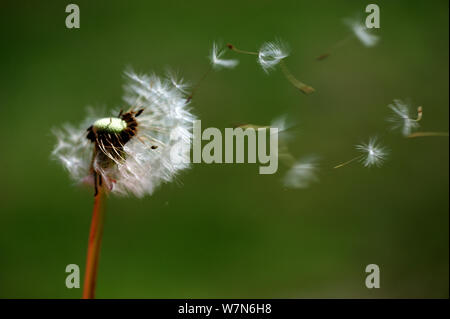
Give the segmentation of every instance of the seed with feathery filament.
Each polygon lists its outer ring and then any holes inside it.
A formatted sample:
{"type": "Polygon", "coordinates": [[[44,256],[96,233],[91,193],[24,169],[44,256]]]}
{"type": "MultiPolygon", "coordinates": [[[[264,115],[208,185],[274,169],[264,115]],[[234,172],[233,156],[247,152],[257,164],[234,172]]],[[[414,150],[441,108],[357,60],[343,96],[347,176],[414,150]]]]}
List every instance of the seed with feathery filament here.
{"type": "Polygon", "coordinates": [[[364,153],[336,166],[333,168],[339,168],[347,165],[357,160],[361,161],[365,167],[377,166],[381,166],[385,160],[388,154],[388,152],[386,148],[379,144],[376,137],[372,137],[368,143],[364,143],[360,144],[355,147],[358,151],[364,153]]]}
{"type": "Polygon", "coordinates": [[[387,105],[392,111],[392,116],[387,119],[387,120],[392,123],[391,129],[395,129],[400,128],[404,136],[409,136],[413,131],[419,127],[419,122],[422,118],[423,114],[423,110],[421,106],[418,107],[417,112],[417,118],[413,119],[410,115],[410,107],[409,103],[407,103],[399,99],[395,99],[392,104],[387,105]]]}
{"type": "Polygon", "coordinates": [[[345,19],[344,22],[351,30],[353,32],[347,36],[343,39],[338,42],[330,48],[328,52],[322,54],[316,58],[317,61],[321,61],[325,59],[330,56],[333,51],[347,43],[356,37],[364,46],[368,47],[372,47],[376,45],[379,40],[379,36],[373,34],[372,29],[369,29],[363,24],[359,21],[354,19],[345,19]]]}
{"type": "Polygon", "coordinates": [[[257,60],[264,72],[269,73],[270,70],[275,68],[280,63],[282,71],[288,81],[295,87],[305,94],[310,94],[316,91],[312,87],[298,80],[289,70],[284,60],[289,55],[285,44],[278,40],[273,42],[267,42],[263,43],[263,44],[258,52],[248,51],[239,49],[232,44],[228,43],[227,46],[229,49],[237,53],[251,55],[255,55],[259,58],[257,60]]]}

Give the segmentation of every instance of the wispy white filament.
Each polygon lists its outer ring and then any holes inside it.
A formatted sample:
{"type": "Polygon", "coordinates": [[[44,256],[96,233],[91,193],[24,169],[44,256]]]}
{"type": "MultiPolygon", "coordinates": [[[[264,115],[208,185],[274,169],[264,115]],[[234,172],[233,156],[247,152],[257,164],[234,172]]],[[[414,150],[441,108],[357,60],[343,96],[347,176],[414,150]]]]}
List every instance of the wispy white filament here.
{"type": "Polygon", "coordinates": [[[238,60],[232,59],[224,59],[221,57],[225,54],[225,50],[221,48],[215,43],[213,43],[213,46],[211,50],[209,58],[213,67],[217,69],[224,68],[233,68],[237,66],[239,62],[238,60]]]}
{"type": "Polygon", "coordinates": [[[381,166],[386,159],[388,153],[387,149],[378,142],[376,137],[371,137],[368,143],[364,143],[356,145],[356,149],[365,154],[361,158],[363,163],[365,167],[377,166],[381,166]]]}
{"type": "Polygon", "coordinates": [[[299,160],[289,169],[284,178],[283,182],[285,187],[294,188],[306,188],[310,186],[314,182],[318,182],[317,172],[318,172],[317,158],[314,156],[308,156],[310,157],[303,158],[299,160]]]}
{"type": "Polygon", "coordinates": [[[387,119],[392,123],[392,129],[396,129],[400,128],[404,136],[409,136],[413,130],[419,127],[419,123],[414,119],[410,118],[410,106],[406,103],[398,99],[394,99],[393,104],[389,104],[388,107],[393,111],[393,115],[387,119]]]}
{"type": "Polygon", "coordinates": [[[267,73],[277,65],[281,60],[285,58],[289,55],[285,45],[279,41],[273,42],[265,42],[261,47],[258,53],[258,62],[266,73],[267,73]]]}
{"type": "Polygon", "coordinates": [[[278,138],[282,140],[283,141],[287,141],[291,139],[292,135],[290,131],[294,125],[294,123],[290,120],[286,114],[284,114],[272,120],[270,127],[274,128],[278,128],[278,138]]]}
{"type": "Polygon", "coordinates": [[[369,47],[375,46],[378,42],[379,41],[379,37],[371,33],[369,29],[363,24],[357,20],[345,20],[346,24],[350,27],[355,36],[362,42],[364,46],[369,47]]]}
{"type": "Polygon", "coordinates": [[[172,70],[168,70],[166,73],[168,78],[174,87],[184,94],[189,94],[188,90],[189,88],[189,86],[180,75],[176,72],[172,70]]]}

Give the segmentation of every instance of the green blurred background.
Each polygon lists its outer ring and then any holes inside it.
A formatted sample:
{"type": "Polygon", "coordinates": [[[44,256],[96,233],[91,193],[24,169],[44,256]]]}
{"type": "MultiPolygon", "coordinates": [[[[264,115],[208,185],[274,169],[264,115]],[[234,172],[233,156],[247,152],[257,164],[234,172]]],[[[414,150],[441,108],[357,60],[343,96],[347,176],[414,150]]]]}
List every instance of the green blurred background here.
{"type": "Polygon", "coordinates": [[[139,71],[163,73],[168,65],[194,83],[208,68],[207,55],[214,40],[228,41],[243,49],[256,50],[263,42],[279,37],[289,43],[292,55],[286,60],[294,74],[318,90],[312,96],[304,96],[290,86],[278,69],[267,76],[250,56],[227,55],[241,59],[238,68],[212,73],[199,89],[192,105],[203,126],[225,128],[238,121],[266,125],[275,117],[285,113],[299,125],[298,134],[289,146],[296,157],[313,153],[321,156],[320,182],[305,190],[285,189],[280,182],[286,170],[282,166],[276,175],[261,176],[256,164],[196,164],[173,184],[165,185],[145,199],[109,198],[96,295],[100,298],[292,298],[316,297],[409,298],[449,297],[449,177],[448,138],[405,139],[387,129],[388,104],[395,98],[410,98],[414,106],[424,105],[423,131],[448,131],[449,82],[448,1],[376,1],[381,10],[380,45],[367,49],[355,40],[336,50],[330,58],[319,63],[313,59],[350,33],[341,20],[360,14],[363,18],[365,6],[374,1],[126,1],[76,1],[81,11],[81,29],[65,29],[66,1],[1,1],[0,6],[0,30],[2,46],[0,53],[0,106],[3,119],[0,131],[2,138],[0,200],[0,298],[79,298],[82,290],[65,288],[66,264],[79,264],[83,274],[93,198],[91,190],[75,187],[60,164],[49,159],[55,141],[50,128],[69,122],[77,124],[84,119],[86,106],[120,108],[124,70],[129,65],[139,71]],[[381,169],[366,169],[357,164],[333,171],[333,165],[354,157],[354,145],[377,133],[393,153],[381,169]],[[366,264],[377,263],[381,270],[381,288],[370,290],[364,286],[366,264]]]}

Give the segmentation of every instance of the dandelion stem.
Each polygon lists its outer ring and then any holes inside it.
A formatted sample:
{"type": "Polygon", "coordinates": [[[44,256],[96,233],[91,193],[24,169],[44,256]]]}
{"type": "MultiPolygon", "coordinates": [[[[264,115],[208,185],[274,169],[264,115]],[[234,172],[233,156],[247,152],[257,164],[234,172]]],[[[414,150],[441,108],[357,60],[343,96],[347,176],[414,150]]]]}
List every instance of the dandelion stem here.
{"type": "Polygon", "coordinates": [[[192,99],[194,95],[194,94],[197,90],[200,85],[210,72],[212,70],[212,66],[208,68],[208,69],[203,75],[197,82],[195,86],[193,88],[190,95],[188,97],[186,101],[186,103],[190,102],[192,99]]]}
{"type": "Polygon", "coordinates": [[[98,191],[94,198],[94,204],[88,246],[86,268],[83,290],[83,299],[95,299],[95,293],[97,274],[99,259],[101,242],[104,222],[104,198],[105,196],[104,187],[98,186],[98,191]]]}
{"type": "Polygon", "coordinates": [[[407,136],[408,138],[425,137],[436,136],[447,137],[449,136],[449,132],[416,132],[407,136]]]}
{"type": "Polygon", "coordinates": [[[229,49],[238,53],[252,55],[256,55],[260,54],[258,52],[254,52],[250,51],[241,50],[237,48],[233,45],[228,43],[227,46],[229,49]]]}
{"type": "Polygon", "coordinates": [[[329,55],[330,57],[331,52],[347,43],[348,41],[354,37],[354,34],[351,34],[346,37],[338,42],[334,45],[328,50],[328,53],[325,53],[317,57],[316,60],[320,61],[326,59],[329,55]]]}
{"type": "Polygon", "coordinates": [[[345,166],[348,164],[349,164],[354,161],[359,159],[363,156],[361,155],[359,156],[358,156],[350,160],[343,163],[336,165],[338,166],[332,167],[335,169],[345,166]]]}
{"type": "Polygon", "coordinates": [[[315,89],[311,87],[296,79],[289,70],[286,65],[283,59],[282,61],[281,59],[280,64],[281,68],[286,78],[297,88],[302,92],[306,94],[310,94],[314,92],[316,90],[315,89]]]}

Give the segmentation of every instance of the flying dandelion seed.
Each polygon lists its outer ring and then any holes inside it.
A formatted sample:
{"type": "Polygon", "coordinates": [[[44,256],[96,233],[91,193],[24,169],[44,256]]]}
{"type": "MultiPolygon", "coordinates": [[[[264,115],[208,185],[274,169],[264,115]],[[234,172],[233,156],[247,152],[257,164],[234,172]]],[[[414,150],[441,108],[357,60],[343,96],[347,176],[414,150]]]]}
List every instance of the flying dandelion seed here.
{"type": "Polygon", "coordinates": [[[271,121],[270,127],[277,128],[278,128],[278,132],[279,138],[283,141],[287,141],[287,140],[292,138],[291,130],[295,125],[295,123],[285,114],[282,115],[276,118],[271,121]]]}
{"type": "Polygon", "coordinates": [[[254,55],[258,57],[257,61],[265,72],[269,73],[270,70],[275,68],[279,63],[284,75],[291,84],[305,94],[310,94],[316,91],[312,87],[300,81],[290,72],[288,68],[284,62],[284,60],[289,54],[285,44],[278,40],[273,42],[266,42],[263,44],[258,52],[247,51],[236,48],[233,44],[227,44],[227,47],[231,50],[241,54],[254,55]]]}
{"type": "Polygon", "coordinates": [[[378,142],[376,137],[370,138],[368,143],[364,143],[356,145],[355,148],[359,151],[363,153],[363,154],[353,158],[350,160],[335,166],[334,168],[339,168],[347,165],[355,161],[360,160],[365,167],[380,166],[384,163],[388,155],[388,150],[378,142]]]}
{"type": "Polygon", "coordinates": [[[359,21],[355,19],[356,20],[345,20],[345,22],[351,29],[353,33],[360,41],[363,45],[367,47],[371,47],[375,46],[378,42],[380,38],[376,35],[372,34],[368,28],[362,23],[359,21]]]}
{"type": "Polygon", "coordinates": [[[317,158],[316,156],[308,156],[297,161],[288,149],[288,141],[293,137],[292,134],[291,129],[295,126],[293,122],[289,120],[287,115],[281,115],[273,120],[269,126],[265,126],[252,124],[243,124],[235,126],[245,129],[252,128],[252,129],[269,128],[269,127],[278,128],[278,157],[281,163],[288,167],[289,169],[283,179],[284,186],[290,188],[308,188],[312,182],[318,182],[317,171],[318,171],[317,158]]]}
{"type": "Polygon", "coordinates": [[[423,109],[421,105],[417,109],[417,116],[415,119],[410,117],[410,106],[406,103],[401,100],[396,99],[393,104],[389,104],[388,107],[393,111],[393,115],[386,120],[392,123],[391,129],[396,129],[400,128],[402,132],[403,136],[408,138],[429,137],[448,137],[450,133],[446,132],[412,132],[420,127],[419,122],[423,116],[423,109]]]}
{"type": "Polygon", "coordinates": [[[297,161],[288,171],[283,179],[283,183],[285,187],[303,189],[309,187],[313,183],[318,181],[317,173],[318,171],[317,158],[314,156],[308,156],[310,157],[303,158],[297,161]]]}
{"type": "Polygon", "coordinates": [[[190,86],[186,83],[182,77],[176,72],[172,70],[168,70],[166,73],[167,77],[175,88],[179,90],[181,93],[185,94],[189,94],[188,90],[190,86]]]}
{"type": "Polygon", "coordinates": [[[284,58],[288,57],[288,50],[286,45],[280,41],[275,41],[273,42],[265,42],[261,47],[258,53],[258,62],[261,66],[263,70],[267,73],[272,69],[274,69],[278,63],[280,63],[284,58]]]}
{"type": "Polygon", "coordinates": [[[419,107],[417,117],[416,119],[411,118],[410,113],[410,106],[406,103],[398,99],[394,99],[393,104],[389,104],[388,107],[393,111],[393,115],[386,120],[392,123],[392,129],[401,129],[402,134],[405,136],[409,136],[412,132],[412,131],[416,129],[420,126],[418,122],[422,119],[422,107],[419,107]]]}
{"type": "Polygon", "coordinates": [[[290,120],[289,122],[287,115],[282,115],[272,120],[270,125],[262,126],[264,125],[251,124],[249,123],[232,125],[235,127],[246,129],[251,128],[256,130],[263,128],[277,128],[278,130],[276,134],[278,135],[279,143],[278,141],[279,146],[286,144],[288,140],[292,138],[292,135],[290,131],[294,125],[290,120]]]}
{"type": "Polygon", "coordinates": [[[322,54],[315,59],[319,61],[324,60],[330,56],[332,52],[348,43],[348,42],[356,37],[364,46],[368,47],[372,47],[376,45],[380,39],[379,36],[372,34],[370,30],[362,23],[357,19],[345,19],[344,23],[351,28],[352,33],[341,40],[332,46],[326,53],[322,54]]]}
{"type": "Polygon", "coordinates": [[[364,143],[356,145],[356,149],[363,153],[362,161],[365,167],[377,166],[381,166],[386,159],[388,152],[385,147],[381,146],[378,142],[376,137],[372,137],[368,143],[364,143]]]}
{"type": "Polygon", "coordinates": [[[211,65],[216,69],[225,68],[232,68],[236,67],[239,63],[239,61],[234,59],[223,59],[222,57],[225,53],[226,52],[215,43],[213,43],[213,46],[211,50],[209,58],[210,58],[211,65]]]}
{"type": "Polygon", "coordinates": [[[68,171],[71,177],[78,182],[87,182],[94,185],[95,192],[93,212],[89,237],[83,294],[84,299],[95,299],[95,290],[104,220],[104,195],[108,193],[123,195],[134,195],[138,197],[151,194],[162,182],[170,182],[179,171],[188,167],[193,122],[195,118],[190,112],[182,86],[175,78],[163,79],[156,76],[138,75],[132,72],[127,72],[128,82],[124,99],[129,106],[128,110],[109,117],[90,118],[79,128],[68,125],[54,131],[58,141],[52,153],[68,171]]]}
{"type": "Polygon", "coordinates": [[[210,66],[200,79],[196,83],[186,101],[189,103],[193,97],[195,93],[200,86],[200,85],[205,79],[211,71],[212,69],[219,70],[224,68],[228,68],[230,69],[236,67],[239,63],[239,61],[234,59],[224,59],[221,57],[225,54],[225,50],[220,47],[217,43],[213,42],[212,48],[208,57],[210,61],[210,66]]]}
{"type": "Polygon", "coordinates": [[[295,163],[295,159],[289,151],[288,146],[288,142],[293,136],[291,130],[294,126],[293,122],[288,119],[287,115],[282,115],[272,120],[270,125],[266,126],[247,123],[248,124],[244,124],[234,125],[234,127],[238,127],[244,129],[249,129],[249,128],[257,130],[263,128],[278,128],[277,134],[278,138],[278,157],[281,162],[285,165],[289,167],[293,166],[295,163]]]}

